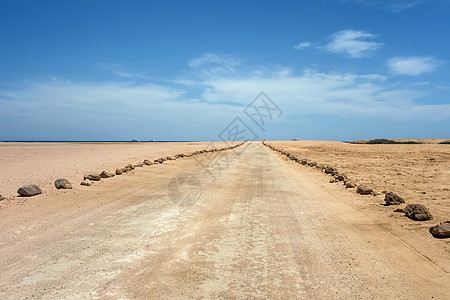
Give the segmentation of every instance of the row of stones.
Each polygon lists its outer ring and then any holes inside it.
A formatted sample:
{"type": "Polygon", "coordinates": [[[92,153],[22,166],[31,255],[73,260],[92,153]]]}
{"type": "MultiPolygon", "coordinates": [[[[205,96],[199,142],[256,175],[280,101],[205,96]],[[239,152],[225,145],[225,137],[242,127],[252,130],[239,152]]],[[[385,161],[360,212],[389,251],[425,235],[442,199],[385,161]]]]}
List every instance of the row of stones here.
{"type": "MultiPolygon", "coordinates": [[[[206,153],[217,152],[221,151],[230,150],[240,146],[246,142],[222,148],[205,149],[186,154],[177,154],[173,156],[170,156],[158,158],[152,161],[148,159],[144,159],[143,163],[133,164],[128,164],[123,168],[119,168],[115,170],[115,172],[102,171],[101,173],[89,173],[84,175],[81,185],[88,186],[92,185],[93,182],[108,178],[114,177],[116,175],[121,175],[130,171],[134,170],[135,168],[157,164],[161,164],[166,161],[180,159],[178,158],[190,157],[206,153]]],[[[41,194],[42,191],[39,186],[32,184],[21,186],[17,191],[18,195],[22,197],[29,197],[41,194]]],[[[72,189],[72,184],[66,179],[57,179],[54,183],[56,189],[72,189]]],[[[3,200],[5,198],[0,195],[0,200],[3,200]]]]}
{"type": "MultiPolygon", "coordinates": [[[[373,190],[373,188],[363,185],[356,186],[354,182],[349,179],[345,174],[338,172],[337,168],[327,165],[321,165],[314,161],[311,161],[307,158],[298,158],[292,154],[268,144],[263,141],[263,145],[285,156],[294,161],[303,165],[316,168],[327,174],[331,175],[330,183],[342,182],[346,188],[351,189],[356,187],[356,193],[363,195],[371,195],[375,196],[385,194],[385,206],[398,205],[406,202],[403,198],[392,192],[382,191],[384,192],[379,193],[373,190]]],[[[395,212],[402,212],[409,218],[416,221],[424,221],[433,219],[433,217],[429,210],[423,204],[409,204],[403,209],[396,209],[395,212]]],[[[430,232],[434,237],[443,238],[450,237],[450,221],[446,221],[430,228],[430,232]]]]}

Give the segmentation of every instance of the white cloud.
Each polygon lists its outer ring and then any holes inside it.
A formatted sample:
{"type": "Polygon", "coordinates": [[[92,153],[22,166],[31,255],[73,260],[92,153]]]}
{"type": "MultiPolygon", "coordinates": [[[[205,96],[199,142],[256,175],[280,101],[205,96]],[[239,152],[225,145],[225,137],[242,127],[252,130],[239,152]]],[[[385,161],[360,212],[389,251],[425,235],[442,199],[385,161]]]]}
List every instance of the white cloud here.
{"type": "Polygon", "coordinates": [[[132,79],[143,79],[148,80],[151,78],[148,76],[143,72],[139,72],[129,71],[127,70],[125,65],[121,64],[109,63],[99,63],[98,66],[112,73],[113,74],[123,78],[132,79]]]}
{"type": "Polygon", "coordinates": [[[429,1],[430,0],[341,0],[341,2],[346,3],[354,3],[363,5],[368,7],[372,7],[376,8],[383,9],[396,13],[403,11],[429,1]]]}
{"type": "Polygon", "coordinates": [[[395,57],[388,60],[388,66],[390,70],[393,74],[400,75],[405,75],[416,76],[424,73],[428,73],[432,72],[439,66],[444,62],[437,60],[432,57],[426,56],[421,57],[395,57]]]}
{"type": "Polygon", "coordinates": [[[300,43],[292,48],[295,48],[293,49],[300,50],[305,49],[311,47],[312,45],[312,43],[308,42],[302,42],[300,43]]]}
{"type": "MultiPolygon", "coordinates": [[[[255,67],[234,64],[234,71],[217,74],[209,70],[217,68],[216,61],[221,65],[228,65],[218,56],[209,56],[210,59],[192,61],[194,69],[189,73],[162,84],[127,82],[86,82],[57,79],[22,83],[8,89],[0,89],[0,101],[5,124],[14,124],[22,127],[23,134],[52,134],[55,130],[64,131],[59,136],[69,136],[75,139],[86,139],[89,135],[106,138],[104,134],[110,134],[112,138],[126,137],[143,139],[148,138],[168,137],[182,139],[214,138],[232,118],[242,113],[242,109],[262,91],[266,92],[287,115],[349,117],[362,119],[382,116],[386,119],[398,120],[431,119],[450,119],[450,104],[432,104],[428,98],[425,105],[421,104],[430,90],[429,86],[396,84],[383,75],[309,71],[299,73],[285,66],[261,66],[255,67]],[[179,87],[174,89],[173,82],[179,87]]],[[[7,125],[2,125],[2,132],[12,131],[7,125]]]]}
{"type": "Polygon", "coordinates": [[[329,52],[338,53],[347,53],[350,57],[359,58],[364,57],[369,55],[375,50],[384,44],[381,43],[370,41],[376,37],[374,34],[371,34],[364,31],[347,30],[343,30],[335,33],[330,36],[331,42],[323,47],[322,48],[329,52]]]}
{"type": "Polygon", "coordinates": [[[230,55],[224,55],[213,53],[206,53],[200,57],[192,59],[188,62],[189,67],[196,71],[206,73],[206,75],[217,75],[222,74],[233,73],[235,69],[241,62],[239,59],[234,56],[230,55]]]}

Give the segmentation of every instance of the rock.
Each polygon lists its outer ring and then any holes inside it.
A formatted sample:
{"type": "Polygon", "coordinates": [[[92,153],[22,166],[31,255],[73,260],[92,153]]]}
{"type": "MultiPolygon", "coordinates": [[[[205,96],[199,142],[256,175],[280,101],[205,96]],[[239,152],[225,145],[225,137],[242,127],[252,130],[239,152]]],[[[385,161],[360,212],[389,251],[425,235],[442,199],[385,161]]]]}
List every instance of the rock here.
{"type": "Polygon", "coordinates": [[[346,179],[346,175],[344,174],[339,174],[335,176],[336,180],[340,181],[344,181],[346,179]]]}
{"type": "Polygon", "coordinates": [[[345,187],[348,188],[354,188],[355,186],[356,185],[352,182],[350,181],[346,181],[348,182],[345,182],[345,187]]]}
{"type": "Polygon", "coordinates": [[[38,186],[34,185],[25,185],[20,188],[19,188],[17,192],[20,196],[24,197],[28,197],[37,195],[42,193],[41,189],[38,186]]]}
{"type": "Polygon", "coordinates": [[[423,221],[430,220],[433,218],[431,214],[425,206],[420,204],[409,204],[404,208],[404,212],[406,216],[413,220],[419,221],[423,221]]]}
{"type": "Polygon", "coordinates": [[[363,185],[359,185],[357,188],[356,192],[359,194],[363,195],[367,195],[372,193],[373,189],[363,185]]]}
{"type": "Polygon", "coordinates": [[[135,164],[134,167],[135,168],[143,167],[143,164],[139,163],[140,164],[135,164]]]}
{"type": "Polygon", "coordinates": [[[446,221],[444,222],[443,222],[430,228],[429,231],[434,237],[439,238],[449,238],[450,236],[450,221],[446,221]]]}
{"type": "Polygon", "coordinates": [[[337,181],[335,179],[331,179],[330,178],[329,183],[335,183],[337,181]]]}
{"type": "Polygon", "coordinates": [[[1,194],[0,197],[0,201],[1,201],[5,199],[1,194]]]}
{"type": "Polygon", "coordinates": [[[115,176],[115,174],[111,172],[105,171],[104,171],[100,174],[101,178],[110,178],[115,176]]]}
{"type": "Polygon", "coordinates": [[[100,181],[101,179],[101,178],[100,174],[96,173],[92,173],[84,175],[84,180],[89,179],[87,180],[96,181],[100,181]]]}
{"type": "Polygon", "coordinates": [[[115,175],[121,175],[123,173],[122,169],[116,169],[115,173],[117,174],[115,175]]]}
{"type": "Polygon", "coordinates": [[[130,171],[134,169],[135,168],[134,165],[130,164],[126,165],[125,169],[126,167],[128,171],[130,171]]]}
{"type": "Polygon", "coordinates": [[[303,158],[301,161],[302,164],[305,165],[307,164],[308,160],[307,158],[303,158]]]}
{"type": "Polygon", "coordinates": [[[338,171],[336,169],[330,166],[326,166],[324,167],[324,171],[326,174],[330,174],[334,172],[334,171],[338,171]]]}
{"type": "Polygon", "coordinates": [[[57,179],[54,184],[57,189],[72,189],[72,186],[70,182],[66,179],[57,179]]]}
{"type": "Polygon", "coordinates": [[[153,164],[150,160],[146,159],[142,162],[146,165],[152,165],[153,164]]]}
{"type": "Polygon", "coordinates": [[[165,160],[164,158],[163,158],[159,158],[153,161],[156,163],[162,164],[165,160]]]}
{"type": "Polygon", "coordinates": [[[405,209],[399,208],[393,211],[396,212],[402,212],[403,214],[404,210],[405,209]]]}
{"type": "Polygon", "coordinates": [[[88,180],[85,180],[81,182],[80,185],[87,186],[91,186],[92,184],[93,183],[88,180]]]}
{"type": "Polygon", "coordinates": [[[384,199],[386,203],[385,205],[387,206],[392,205],[398,205],[405,202],[403,198],[399,196],[394,193],[390,192],[389,192],[385,194],[385,199],[384,199]]]}
{"type": "Polygon", "coordinates": [[[339,174],[338,171],[334,171],[330,174],[333,176],[337,176],[339,174]]]}

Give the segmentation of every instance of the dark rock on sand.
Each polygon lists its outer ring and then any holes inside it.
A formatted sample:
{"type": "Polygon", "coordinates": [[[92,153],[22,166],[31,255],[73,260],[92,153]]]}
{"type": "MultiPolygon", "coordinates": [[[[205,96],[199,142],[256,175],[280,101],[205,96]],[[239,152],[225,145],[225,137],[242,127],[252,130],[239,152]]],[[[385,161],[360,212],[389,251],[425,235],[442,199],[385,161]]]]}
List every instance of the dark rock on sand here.
{"type": "Polygon", "coordinates": [[[58,189],[72,189],[72,186],[70,182],[66,179],[57,179],[54,183],[55,187],[58,189]]]}
{"type": "Polygon", "coordinates": [[[335,178],[339,181],[343,181],[347,178],[345,174],[337,174],[335,178]]]}
{"type": "Polygon", "coordinates": [[[24,197],[28,197],[37,195],[42,193],[42,191],[38,186],[34,185],[25,185],[20,188],[19,188],[17,192],[20,196],[24,197]]]}
{"type": "Polygon", "coordinates": [[[404,208],[404,212],[406,216],[413,220],[419,221],[423,221],[430,220],[433,218],[431,214],[425,206],[420,204],[409,204],[404,208]]]}
{"type": "Polygon", "coordinates": [[[400,208],[397,209],[393,211],[395,212],[399,212],[403,213],[404,211],[404,209],[400,208]]]}
{"type": "Polygon", "coordinates": [[[0,201],[4,200],[4,198],[1,194],[0,197],[0,201]]]}
{"type": "Polygon", "coordinates": [[[356,192],[359,194],[364,195],[368,195],[372,193],[373,191],[373,189],[369,187],[363,185],[359,185],[357,188],[356,192]]]}
{"type": "Polygon", "coordinates": [[[151,165],[154,163],[150,161],[151,160],[146,159],[142,162],[146,165],[151,165]]]}
{"type": "Polygon", "coordinates": [[[80,185],[87,186],[91,186],[92,184],[93,183],[88,180],[85,180],[81,182],[80,185]]]}
{"type": "Polygon", "coordinates": [[[96,173],[92,173],[84,175],[84,180],[89,179],[87,180],[96,181],[100,181],[101,179],[101,178],[100,174],[96,173]]]}
{"type": "Polygon", "coordinates": [[[443,222],[430,228],[429,231],[434,237],[439,238],[449,238],[450,236],[450,221],[446,221],[444,222],[443,222]]]}
{"type": "Polygon", "coordinates": [[[345,183],[345,187],[348,188],[354,188],[355,186],[355,184],[351,181],[346,181],[345,183]]]}
{"type": "Polygon", "coordinates": [[[326,174],[330,174],[334,172],[334,171],[338,171],[336,169],[330,166],[326,166],[324,167],[324,171],[326,174]]]}
{"type": "Polygon", "coordinates": [[[104,171],[100,174],[101,178],[110,178],[115,176],[115,174],[111,172],[105,171],[104,171]]]}
{"type": "Polygon", "coordinates": [[[160,163],[161,164],[166,160],[163,158],[159,158],[153,161],[156,163],[160,163]]]}
{"type": "Polygon", "coordinates": [[[387,206],[392,205],[398,205],[405,202],[403,198],[399,196],[394,193],[390,192],[389,192],[385,194],[385,199],[384,199],[386,203],[385,205],[387,206]]]}
{"type": "Polygon", "coordinates": [[[117,174],[115,175],[121,175],[123,173],[122,169],[116,169],[115,173],[117,174]]]}
{"type": "Polygon", "coordinates": [[[301,162],[303,165],[307,165],[308,161],[308,159],[307,158],[303,158],[301,161],[301,162]]]}

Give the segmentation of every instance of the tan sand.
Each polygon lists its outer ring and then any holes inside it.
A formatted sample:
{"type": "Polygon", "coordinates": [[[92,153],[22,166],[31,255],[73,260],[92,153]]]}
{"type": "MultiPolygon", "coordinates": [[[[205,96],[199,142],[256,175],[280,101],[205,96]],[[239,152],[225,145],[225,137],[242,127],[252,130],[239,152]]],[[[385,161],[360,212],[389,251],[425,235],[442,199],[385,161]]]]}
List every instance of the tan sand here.
{"type": "MultiPolygon", "coordinates": [[[[417,203],[423,204],[429,208],[437,221],[450,220],[450,145],[429,144],[413,145],[373,145],[353,144],[331,141],[267,141],[266,143],[282,149],[300,158],[304,158],[338,168],[339,172],[344,173],[357,184],[362,184],[372,187],[378,192],[391,191],[403,197],[407,204],[417,203]]],[[[381,195],[367,201],[377,205],[384,202],[384,196],[381,195]]],[[[431,140],[415,140],[421,142],[431,143],[431,140]]]]}
{"type": "Polygon", "coordinates": [[[145,159],[153,160],[157,158],[183,153],[185,154],[213,146],[219,148],[228,146],[225,142],[175,142],[162,143],[155,143],[0,143],[0,195],[9,198],[17,196],[17,189],[25,184],[36,184],[44,191],[54,188],[54,181],[59,178],[67,178],[75,188],[81,183],[84,174],[90,172],[113,171],[117,168],[121,168],[128,164],[134,164],[141,163],[145,159]]]}

